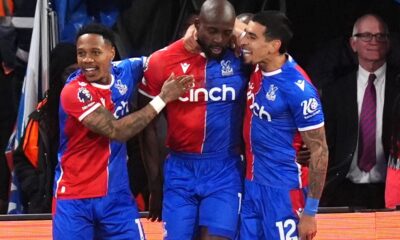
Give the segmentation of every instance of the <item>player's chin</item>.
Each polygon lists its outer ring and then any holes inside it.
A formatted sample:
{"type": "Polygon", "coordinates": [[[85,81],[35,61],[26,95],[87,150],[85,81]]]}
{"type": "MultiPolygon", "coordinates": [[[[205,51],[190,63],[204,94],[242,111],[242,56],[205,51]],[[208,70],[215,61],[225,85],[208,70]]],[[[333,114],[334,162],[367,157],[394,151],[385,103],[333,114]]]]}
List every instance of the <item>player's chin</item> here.
{"type": "Polygon", "coordinates": [[[252,64],[253,60],[252,62],[252,58],[251,55],[247,54],[243,54],[243,59],[244,63],[248,64],[252,64]]]}
{"type": "Polygon", "coordinates": [[[101,78],[99,76],[95,75],[87,74],[89,75],[85,75],[87,81],[93,83],[99,82],[101,78]]]}

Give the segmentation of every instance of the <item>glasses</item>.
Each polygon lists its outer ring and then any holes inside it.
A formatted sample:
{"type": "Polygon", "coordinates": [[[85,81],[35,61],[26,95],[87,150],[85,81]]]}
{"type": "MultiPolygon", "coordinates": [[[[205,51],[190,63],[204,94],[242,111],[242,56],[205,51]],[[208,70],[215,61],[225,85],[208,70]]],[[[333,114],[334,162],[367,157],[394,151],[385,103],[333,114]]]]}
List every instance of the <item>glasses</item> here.
{"type": "Polygon", "coordinates": [[[386,42],[388,40],[389,34],[385,33],[378,33],[374,34],[366,32],[367,33],[359,33],[352,35],[355,37],[359,38],[363,41],[366,42],[370,42],[375,36],[375,40],[379,42],[386,42]]]}

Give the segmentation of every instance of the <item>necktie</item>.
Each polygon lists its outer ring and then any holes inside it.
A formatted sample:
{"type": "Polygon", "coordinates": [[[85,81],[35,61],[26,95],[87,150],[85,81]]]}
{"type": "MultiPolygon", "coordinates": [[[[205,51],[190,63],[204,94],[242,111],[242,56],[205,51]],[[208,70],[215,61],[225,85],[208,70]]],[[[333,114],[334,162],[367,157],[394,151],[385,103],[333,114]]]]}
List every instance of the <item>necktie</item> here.
{"type": "Polygon", "coordinates": [[[359,137],[358,160],[358,166],[362,171],[369,172],[373,167],[376,163],[376,90],[374,85],[374,81],[376,78],[376,74],[370,74],[368,80],[368,84],[365,90],[362,105],[360,116],[359,131],[359,137]]]}

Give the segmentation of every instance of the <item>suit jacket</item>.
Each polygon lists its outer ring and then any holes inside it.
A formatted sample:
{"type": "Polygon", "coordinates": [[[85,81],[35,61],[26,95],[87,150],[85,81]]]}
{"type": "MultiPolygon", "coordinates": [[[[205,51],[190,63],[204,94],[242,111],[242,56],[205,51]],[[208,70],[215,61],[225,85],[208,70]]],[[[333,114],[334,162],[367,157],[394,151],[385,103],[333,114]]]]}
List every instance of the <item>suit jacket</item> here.
{"type": "MultiPolygon", "coordinates": [[[[329,150],[329,159],[327,176],[323,195],[321,199],[321,206],[326,205],[331,197],[336,193],[337,195],[341,183],[344,181],[348,173],[356,149],[358,136],[358,117],[357,94],[357,69],[348,74],[327,86],[323,91],[322,96],[323,107],[325,113],[326,133],[329,150]]],[[[392,116],[391,112],[393,107],[393,103],[397,93],[399,93],[399,88],[397,82],[397,71],[392,67],[387,64],[386,74],[383,118],[382,141],[385,155],[387,159],[389,153],[392,121],[392,116]]]]}

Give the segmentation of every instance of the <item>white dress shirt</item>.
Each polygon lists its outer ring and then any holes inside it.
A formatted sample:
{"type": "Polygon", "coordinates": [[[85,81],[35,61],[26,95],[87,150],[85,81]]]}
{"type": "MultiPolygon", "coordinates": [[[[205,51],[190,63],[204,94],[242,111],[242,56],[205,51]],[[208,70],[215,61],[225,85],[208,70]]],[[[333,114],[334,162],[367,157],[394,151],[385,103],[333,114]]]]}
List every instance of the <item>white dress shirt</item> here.
{"type": "MultiPolygon", "coordinates": [[[[369,172],[365,172],[359,169],[357,162],[358,162],[358,141],[347,177],[354,183],[381,183],[385,181],[387,164],[384,153],[382,139],[382,124],[383,116],[384,98],[385,92],[386,70],[386,63],[378,69],[374,73],[376,77],[374,84],[376,91],[376,107],[377,105],[376,113],[377,117],[376,122],[376,154],[377,160],[376,164],[369,172]]],[[[358,70],[357,79],[357,94],[358,116],[360,116],[364,94],[366,88],[368,83],[368,78],[371,73],[359,66],[358,70]]]]}

